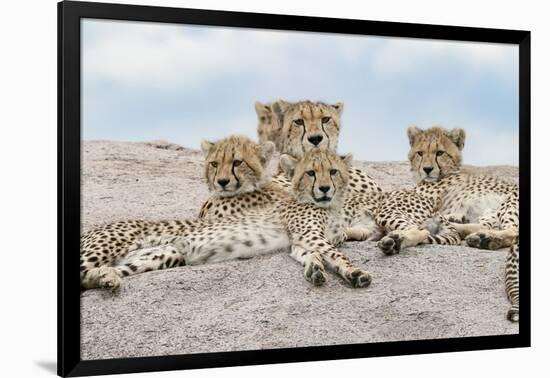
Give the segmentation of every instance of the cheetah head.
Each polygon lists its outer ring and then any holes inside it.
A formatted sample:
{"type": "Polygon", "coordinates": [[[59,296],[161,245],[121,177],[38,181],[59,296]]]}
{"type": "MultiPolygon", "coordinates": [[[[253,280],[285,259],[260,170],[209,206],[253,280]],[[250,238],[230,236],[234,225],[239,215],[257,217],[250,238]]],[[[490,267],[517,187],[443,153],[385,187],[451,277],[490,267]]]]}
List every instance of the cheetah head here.
{"type": "Polygon", "coordinates": [[[343,103],[338,103],[334,105],[330,105],[319,102],[304,101],[295,103],[289,103],[285,101],[279,100],[272,103],[270,106],[277,122],[280,134],[278,146],[281,153],[287,154],[299,159],[303,156],[305,152],[318,148],[336,151],[340,131],[341,117],[343,109],[343,103]]]}
{"type": "Polygon", "coordinates": [[[417,182],[430,182],[437,181],[450,174],[460,171],[462,160],[462,150],[464,146],[465,138],[465,132],[462,128],[457,128],[450,130],[438,127],[433,127],[429,129],[423,130],[416,127],[410,127],[407,131],[410,144],[410,150],[408,156],[411,165],[411,169],[417,182]]]}
{"type": "Polygon", "coordinates": [[[205,160],[205,177],[210,191],[215,194],[222,197],[228,197],[254,191],[262,186],[266,181],[265,168],[274,151],[275,147],[273,143],[269,141],[258,145],[246,137],[240,136],[231,136],[215,142],[202,141],[201,147],[205,160]]]}
{"type": "Polygon", "coordinates": [[[312,203],[319,207],[327,208],[340,205],[343,199],[344,193],[349,179],[348,170],[352,159],[351,155],[339,156],[334,152],[329,150],[313,149],[306,152],[302,159],[298,160],[289,155],[283,154],[280,159],[280,165],[284,172],[292,181],[294,193],[298,201],[302,203],[312,203]]]}

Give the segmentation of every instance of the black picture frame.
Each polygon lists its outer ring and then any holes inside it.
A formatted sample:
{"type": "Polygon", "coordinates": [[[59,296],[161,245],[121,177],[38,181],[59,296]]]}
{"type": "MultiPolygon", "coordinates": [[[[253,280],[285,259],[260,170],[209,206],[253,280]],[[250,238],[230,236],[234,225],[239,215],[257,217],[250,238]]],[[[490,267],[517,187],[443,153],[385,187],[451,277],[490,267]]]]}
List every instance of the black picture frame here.
{"type": "Polygon", "coordinates": [[[331,360],[383,356],[524,347],[530,346],[530,149],[530,32],[526,31],[341,19],[205,10],[83,2],[62,1],[58,5],[58,375],[63,376],[74,376],[190,369],[322,360],[331,360]],[[80,219],[80,145],[81,141],[80,118],[80,22],[82,18],[125,20],[283,30],[369,35],[515,44],[519,46],[519,118],[520,188],[521,298],[521,321],[519,325],[519,334],[445,339],[264,350],[196,354],[101,360],[80,360],[80,324],[79,257],[80,219]]]}

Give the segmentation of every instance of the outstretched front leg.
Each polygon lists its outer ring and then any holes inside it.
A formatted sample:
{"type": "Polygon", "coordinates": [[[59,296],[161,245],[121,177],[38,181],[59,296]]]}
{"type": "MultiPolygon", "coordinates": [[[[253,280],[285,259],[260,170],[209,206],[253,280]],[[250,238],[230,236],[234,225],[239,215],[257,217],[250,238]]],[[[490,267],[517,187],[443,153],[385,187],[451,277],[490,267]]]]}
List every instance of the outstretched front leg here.
{"type": "Polygon", "coordinates": [[[402,249],[424,243],[428,238],[430,232],[415,225],[413,225],[407,228],[395,230],[390,232],[380,240],[377,245],[385,255],[392,255],[400,252],[402,249]]]}
{"type": "Polygon", "coordinates": [[[291,248],[291,253],[290,255],[304,267],[304,274],[305,278],[315,286],[319,286],[323,285],[326,281],[326,274],[325,269],[323,264],[323,260],[319,252],[313,252],[303,248],[298,245],[293,245],[291,248]]]}
{"type": "Polygon", "coordinates": [[[330,247],[322,253],[323,259],[328,267],[337,274],[341,276],[346,282],[353,287],[359,288],[366,287],[371,283],[372,279],[369,273],[361,269],[354,266],[351,262],[348,257],[334,247],[330,247]]]}
{"type": "Polygon", "coordinates": [[[469,234],[465,239],[465,240],[469,247],[492,250],[495,250],[512,246],[518,235],[517,230],[496,230],[485,229],[469,234]]]}
{"type": "Polygon", "coordinates": [[[387,255],[392,255],[400,252],[402,249],[420,244],[426,241],[431,232],[423,225],[434,213],[434,203],[430,198],[422,196],[410,191],[396,191],[386,193],[384,197],[380,199],[379,205],[375,213],[375,222],[388,233],[378,243],[379,248],[387,255]]]}
{"type": "MultiPolygon", "coordinates": [[[[322,272],[324,273],[324,267],[326,266],[340,276],[350,285],[354,287],[365,287],[369,285],[371,281],[371,277],[369,273],[353,266],[349,258],[332,245],[326,238],[323,233],[310,229],[306,235],[294,235],[294,239],[292,249],[292,253],[298,253],[304,259],[309,259],[314,262],[315,266],[319,265],[323,266],[322,272]]],[[[308,269],[307,260],[306,263],[306,279],[308,276],[308,269]]]]}
{"type": "Polygon", "coordinates": [[[398,253],[405,248],[422,244],[459,245],[461,240],[460,235],[451,223],[444,217],[438,214],[433,215],[428,219],[425,214],[416,214],[408,213],[399,209],[383,209],[377,218],[377,222],[384,226],[390,232],[378,242],[379,248],[387,255],[392,255],[398,253]],[[436,232],[431,233],[429,228],[437,228],[436,232]]]}

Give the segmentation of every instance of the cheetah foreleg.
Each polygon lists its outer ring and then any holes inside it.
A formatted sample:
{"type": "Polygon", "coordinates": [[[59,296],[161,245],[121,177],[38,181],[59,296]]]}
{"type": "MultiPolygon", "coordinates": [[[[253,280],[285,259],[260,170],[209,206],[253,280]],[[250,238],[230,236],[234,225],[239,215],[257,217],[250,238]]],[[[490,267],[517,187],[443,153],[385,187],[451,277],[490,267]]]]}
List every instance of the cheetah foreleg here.
{"type": "Polygon", "coordinates": [[[377,238],[379,239],[382,235],[378,229],[372,227],[360,225],[356,225],[350,227],[346,229],[345,234],[346,232],[346,241],[359,241],[372,240],[377,238]]]}
{"type": "Polygon", "coordinates": [[[472,233],[465,238],[466,243],[471,247],[483,249],[494,250],[512,246],[518,235],[517,229],[495,230],[485,229],[477,232],[472,233]]]}
{"type": "Polygon", "coordinates": [[[326,276],[325,269],[323,264],[323,260],[319,252],[313,252],[309,251],[302,247],[294,244],[291,248],[291,252],[290,254],[293,258],[304,266],[304,274],[305,278],[315,286],[319,286],[323,285],[326,281],[326,276]]]}
{"type": "Polygon", "coordinates": [[[420,244],[426,241],[431,233],[426,229],[421,229],[417,227],[413,227],[403,230],[396,230],[392,231],[385,236],[378,242],[378,246],[385,255],[392,255],[400,252],[402,249],[420,244]]]}
{"type": "Polygon", "coordinates": [[[457,223],[451,223],[452,225],[459,234],[462,239],[466,238],[469,235],[484,230],[488,230],[488,228],[481,224],[477,223],[463,223],[465,224],[457,223]]]}
{"type": "Polygon", "coordinates": [[[357,288],[367,287],[372,281],[370,274],[363,270],[354,266],[351,262],[348,257],[334,247],[330,247],[329,249],[323,251],[321,255],[327,267],[339,275],[350,285],[357,288]]]}

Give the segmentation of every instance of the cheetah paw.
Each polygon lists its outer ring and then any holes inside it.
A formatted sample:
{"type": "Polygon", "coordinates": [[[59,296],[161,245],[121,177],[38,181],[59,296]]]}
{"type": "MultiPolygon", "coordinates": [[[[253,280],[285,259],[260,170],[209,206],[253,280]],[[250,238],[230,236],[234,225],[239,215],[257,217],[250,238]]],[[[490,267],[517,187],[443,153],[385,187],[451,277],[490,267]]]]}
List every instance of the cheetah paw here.
{"type": "Polygon", "coordinates": [[[323,285],[326,281],[326,274],[323,266],[317,263],[314,263],[307,265],[304,273],[306,280],[310,281],[314,286],[319,286],[323,285]]]}
{"type": "Polygon", "coordinates": [[[120,286],[122,281],[121,277],[118,272],[118,271],[111,267],[100,267],[98,274],[98,287],[104,289],[117,290],[120,286]]]}
{"type": "Polygon", "coordinates": [[[494,250],[499,249],[504,247],[504,240],[500,237],[483,232],[477,232],[471,234],[467,236],[465,240],[468,246],[475,248],[490,250],[494,250]]]}
{"type": "Polygon", "coordinates": [[[507,319],[511,321],[512,322],[519,322],[519,310],[515,308],[513,308],[509,310],[507,314],[507,319]]]}
{"type": "Polygon", "coordinates": [[[330,242],[332,245],[337,247],[342,245],[345,241],[350,240],[348,237],[347,233],[343,231],[336,236],[331,239],[330,242]]]}
{"type": "Polygon", "coordinates": [[[360,269],[355,269],[344,273],[344,277],[349,284],[356,288],[361,288],[369,286],[372,280],[369,273],[360,269]]]}
{"type": "Polygon", "coordinates": [[[396,232],[391,232],[380,240],[377,244],[384,254],[389,255],[396,254],[400,252],[402,243],[405,237],[396,232]]]}

